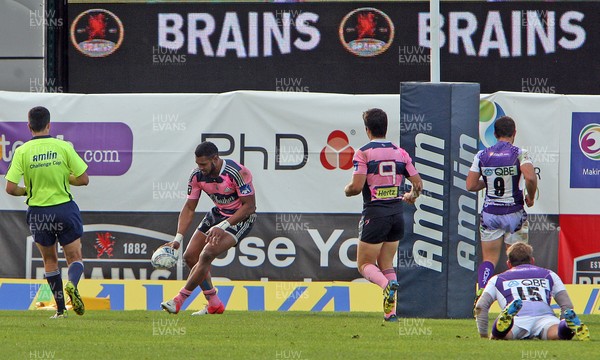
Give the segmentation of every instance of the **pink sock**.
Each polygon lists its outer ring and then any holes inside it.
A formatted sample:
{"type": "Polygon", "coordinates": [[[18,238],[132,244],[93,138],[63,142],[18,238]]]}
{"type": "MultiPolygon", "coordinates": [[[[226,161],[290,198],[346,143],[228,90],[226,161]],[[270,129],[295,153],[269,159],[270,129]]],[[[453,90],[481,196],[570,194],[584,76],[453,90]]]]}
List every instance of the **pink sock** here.
{"type": "Polygon", "coordinates": [[[187,298],[192,294],[192,291],[190,291],[184,288],[183,287],[175,298],[174,297],[175,302],[179,303],[180,305],[184,303],[187,298]]]}
{"type": "Polygon", "coordinates": [[[366,264],[362,269],[362,274],[364,278],[373,283],[379,285],[384,290],[387,285],[389,280],[385,276],[378,267],[372,264],[366,264]]]}
{"type": "Polygon", "coordinates": [[[221,300],[219,298],[217,294],[216,288],[212,288],[212,289],[204,291],[203,292],[204,295],[207,301],[209,306],[214,307],[218,306],[221,304],[221,300]]]}
{"type": "Polygon", "coordinates": [[[393,268],[389,268],[382,271],[383,275],[389,280],[392,280],[397,281],[397,276],[395,271],[393,268]]]}

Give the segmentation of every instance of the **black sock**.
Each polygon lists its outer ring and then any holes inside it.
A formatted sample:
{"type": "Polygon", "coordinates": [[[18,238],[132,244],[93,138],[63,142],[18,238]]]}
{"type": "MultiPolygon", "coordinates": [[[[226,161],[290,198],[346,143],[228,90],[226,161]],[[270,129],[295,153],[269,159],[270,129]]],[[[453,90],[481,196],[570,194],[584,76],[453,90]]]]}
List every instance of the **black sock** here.
{"type": "Polygon", "coordinates": [[[65,303],[62,278],[59,270],[52,271],[54,272],[45,273],[45,277],[53,294],[55,300],[57,305],[57,313],[62,314],[65,309],[65,303]]]}

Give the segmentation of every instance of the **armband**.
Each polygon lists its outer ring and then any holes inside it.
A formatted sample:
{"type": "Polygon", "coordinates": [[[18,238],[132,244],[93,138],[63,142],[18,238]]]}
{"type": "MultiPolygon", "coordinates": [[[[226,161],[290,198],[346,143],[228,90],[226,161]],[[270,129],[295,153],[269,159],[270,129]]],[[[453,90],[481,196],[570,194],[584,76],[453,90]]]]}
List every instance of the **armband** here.
{"type": "Polygon", "coordinates": [[[183,239],[183,235],[179,233],[177,233],[173,241],[173,242],[180,243],[183,239]]]}
{"type": "Polygon", "coordinates": [[[216,225],[214,226],[221,228],[222,230],[226,230],[227,228],[231,226],[231,225],[227,220],[223,220],[223,221],[216,225]]]}

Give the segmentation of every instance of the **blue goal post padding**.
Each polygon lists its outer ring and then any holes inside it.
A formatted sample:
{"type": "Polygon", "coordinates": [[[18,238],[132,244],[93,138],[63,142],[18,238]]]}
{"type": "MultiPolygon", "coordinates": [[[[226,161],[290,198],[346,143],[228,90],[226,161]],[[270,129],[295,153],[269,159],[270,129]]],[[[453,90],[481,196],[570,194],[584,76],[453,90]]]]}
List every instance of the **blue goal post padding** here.
{"type": "Polygon", "coordinates": [[[399,244],[397,270],[399,284],[397,313],[404,317],[445,318],[471,318],[477,275],[477,247],[478,219],[476,194],[465,190],[465,180],[470,166],[477,151],[480,85],[473,83],[434,83],[402,82],[400,86],[400,146],[407,150],[424,181],[424,192],[414,206],[404,205],[405,235],[399,244]]]}

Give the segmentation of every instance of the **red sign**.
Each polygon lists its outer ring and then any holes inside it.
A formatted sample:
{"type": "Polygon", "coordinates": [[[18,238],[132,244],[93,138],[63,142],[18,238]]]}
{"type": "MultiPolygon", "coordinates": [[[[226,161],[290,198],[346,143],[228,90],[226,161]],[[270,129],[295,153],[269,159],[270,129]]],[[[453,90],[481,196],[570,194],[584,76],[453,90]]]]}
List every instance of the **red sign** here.
{"type": "Polygon", "coordinates": [[[600,284],[600,215],[560,215],[559,221],[560,225],[559,244],[558,274],[565,283],[588,284],[600,284]]]}

